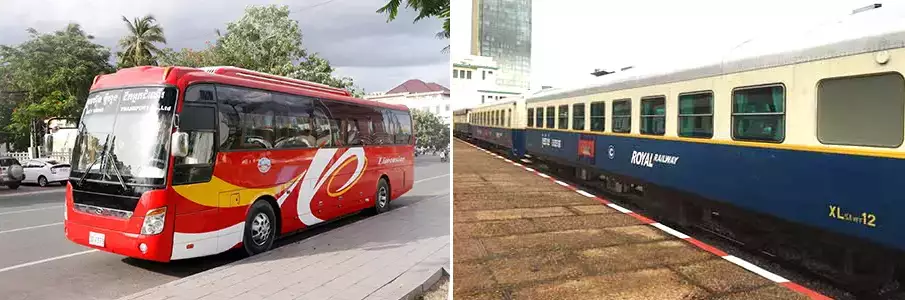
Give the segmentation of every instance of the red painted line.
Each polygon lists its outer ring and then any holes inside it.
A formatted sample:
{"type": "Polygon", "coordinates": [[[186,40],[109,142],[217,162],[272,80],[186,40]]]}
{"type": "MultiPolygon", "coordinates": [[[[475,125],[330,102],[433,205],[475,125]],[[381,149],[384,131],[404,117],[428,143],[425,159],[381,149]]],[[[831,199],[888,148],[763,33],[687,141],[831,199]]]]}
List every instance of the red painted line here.
{"type": "Polygon", "coordinates": [[[704,250],[714,254],[720,257],[727,256],[728,254],[719,249],[716,248],[702,242],[694,238],[689,238],[685,239],[685,240],[694,245],[704,250]]]}
{"type": "Polygon", "coordinates": [[[656,222],[648,218],[634,212],[631,212],[627,214],[633,217],[646,224],[649,224],[656,223],[656,222]]]}
{"type": "Polygon", "coordinates": [[[829,299],[833,299],[823,295],[819,293],[804,287],[793,282],[784,282],[779,284],[792,290],[807,296],[811,299],[818,299],[822,300],[829,299]]]}

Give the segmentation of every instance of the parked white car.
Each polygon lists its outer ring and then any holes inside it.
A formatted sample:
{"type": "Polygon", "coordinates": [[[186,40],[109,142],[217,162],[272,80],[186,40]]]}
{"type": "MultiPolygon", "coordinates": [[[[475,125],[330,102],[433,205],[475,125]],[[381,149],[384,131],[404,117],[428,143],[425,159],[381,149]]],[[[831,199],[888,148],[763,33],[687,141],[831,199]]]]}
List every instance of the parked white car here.
{"type": "Polygon", "coordinates": [[[71,166],[67,163],[62,163],[54,159],[43,158],[24,161],[23,168],[25,176],[23,183],[36,183],[43,187],[51,183],[58,183],[62,185],[69,179],[71,166]]]}

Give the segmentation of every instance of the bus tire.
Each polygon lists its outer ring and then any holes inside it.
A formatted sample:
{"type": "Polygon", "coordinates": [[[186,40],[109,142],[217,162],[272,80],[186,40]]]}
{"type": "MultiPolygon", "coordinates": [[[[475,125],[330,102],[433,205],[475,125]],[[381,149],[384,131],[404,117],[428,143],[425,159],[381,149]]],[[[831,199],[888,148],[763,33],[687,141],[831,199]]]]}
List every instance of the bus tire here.
{"type": "Polygon", "coordinates": [[[378,182],[377,189],[375,196],[375,202],[374,213],[377,214],[383,213],[389,209],[390,195],[390,188],[388,183],[385,178],[381,178],[378,182]]]}
{"type": "Polygon", "coordinates": [[[247,253],[251,256],[270,250],[276,236],[276,222],[274,210],[268,201],[260,200],[253,203],[247,216],[245,226],[243,237],[243,245],[247,253]]]}

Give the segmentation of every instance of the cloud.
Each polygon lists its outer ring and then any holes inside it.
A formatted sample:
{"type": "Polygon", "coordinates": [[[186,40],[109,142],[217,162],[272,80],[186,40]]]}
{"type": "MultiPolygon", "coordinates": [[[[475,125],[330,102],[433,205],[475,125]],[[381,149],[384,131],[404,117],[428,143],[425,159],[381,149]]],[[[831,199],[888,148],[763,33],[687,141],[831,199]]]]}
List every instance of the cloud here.
{"type": "Polygon", "coordinates": [[[428,19],[413,23],[414,11],[401,11],[396,21],[386,23],[386,15],[375,13],[387,0],[317,0],[295,1],[261,0],[182,1],[174,0],[136,1],[102,0],[93,1],[83,0],[3,0],[6,9],[0,11],[0,44],[18,44],[27,39],[26,29],[32,27],[41,32],[48,32],[62,28],[69,22],[80,23],[85,31],[95,36],[97,43],[113,48],[126,29],[121,20],[122,15],[131,18],[152,13],[163,26],[168,41],[167,48],[200,48],[216,38],[215,29],[225,30],[226,23],[238,19],[247,5],[277,4],[290,6],[294,19],[299,21],[303,36],[303,45],[311,52],[317,52],[339,70],[341,75],[354,76],[356,83],[368,91],[386,91],[408,79],[417,78],[449,86],[449,56],[440,51],[449,41],[436,39],[435,35],[441,28],[441,20],[428,19]]]}

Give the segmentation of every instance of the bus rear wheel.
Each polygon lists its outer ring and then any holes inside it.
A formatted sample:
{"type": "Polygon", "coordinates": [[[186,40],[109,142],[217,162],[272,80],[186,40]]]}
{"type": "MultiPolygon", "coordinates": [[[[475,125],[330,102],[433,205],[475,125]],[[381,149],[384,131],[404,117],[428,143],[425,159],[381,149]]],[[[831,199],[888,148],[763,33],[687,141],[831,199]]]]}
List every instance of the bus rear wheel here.
{"type": "Polygon", "coordinates": [[[254,203],[251,208],[247,216],[245,226],[243,238],[243,244],[246,251],[250,256],[258,254],[267,251],[272,247],[276,234],[276,222],[274,210],[271,206],[269,202],[261,200],[254,203]]]}
{"type": "Polygon", "coordinates": [[[377,188],[375,195],[375,202],[374,213],[379,214],[384,212],[388,210],[389,206],[390,198],[390,190],[388,182],[385,178],[381,178],[378,183],[377,188]]]}

